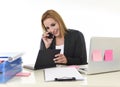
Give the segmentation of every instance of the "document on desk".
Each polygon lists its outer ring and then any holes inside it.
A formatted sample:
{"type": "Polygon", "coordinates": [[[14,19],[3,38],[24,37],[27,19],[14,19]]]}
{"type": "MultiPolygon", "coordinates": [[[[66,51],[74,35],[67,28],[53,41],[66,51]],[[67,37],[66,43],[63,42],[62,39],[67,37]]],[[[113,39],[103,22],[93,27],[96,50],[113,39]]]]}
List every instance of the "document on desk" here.
{"type": "Polygon", "coordinates": [[[84,80],[84,77],[78,72],[76,68],[72,67],[57,67],[53,68],[50,68],[44,69],[45,79],[45,81],[71,81],[80,80],[84,80]]]}

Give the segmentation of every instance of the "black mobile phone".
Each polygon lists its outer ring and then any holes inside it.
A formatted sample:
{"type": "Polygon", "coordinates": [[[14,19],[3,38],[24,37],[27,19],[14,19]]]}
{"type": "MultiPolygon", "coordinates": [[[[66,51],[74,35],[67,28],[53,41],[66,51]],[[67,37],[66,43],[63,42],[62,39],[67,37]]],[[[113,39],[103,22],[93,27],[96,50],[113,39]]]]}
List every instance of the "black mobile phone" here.
{"type": "Polygon", "coordinates": [[[49,37],[48,35],[47,38],[51,39],[55,36],[51,33],[48,33],[49,37]]]}

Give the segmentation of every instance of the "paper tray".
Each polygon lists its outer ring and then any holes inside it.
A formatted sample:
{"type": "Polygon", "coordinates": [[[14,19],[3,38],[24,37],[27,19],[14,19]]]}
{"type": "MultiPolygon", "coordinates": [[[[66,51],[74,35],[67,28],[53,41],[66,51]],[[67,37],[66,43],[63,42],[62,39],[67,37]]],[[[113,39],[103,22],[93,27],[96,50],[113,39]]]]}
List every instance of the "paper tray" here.
{"type": "Polygon", "coordinates": [[[18,58],[18,59],[12,62],[10,62],[6,61],[0,64],[0,83],[5,83],[6,82],[13,77],[19,72],[22,71],[22,62],[21,58],[18,58]]]}

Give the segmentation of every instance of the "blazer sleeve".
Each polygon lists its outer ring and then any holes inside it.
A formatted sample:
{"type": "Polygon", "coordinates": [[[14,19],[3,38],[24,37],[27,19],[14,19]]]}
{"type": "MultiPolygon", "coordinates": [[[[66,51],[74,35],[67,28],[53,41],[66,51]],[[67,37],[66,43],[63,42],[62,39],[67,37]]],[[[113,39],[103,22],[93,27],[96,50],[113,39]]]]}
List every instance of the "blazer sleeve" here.
{"type": "Polygon", "coordinates": [[[72,49],[71,54],[68,54],[67,57],[68,62],[67,65],[82,65],[87,64],[87,56],[86,49],[86,45],[85,41],[84,36],[81,32],[78,31],[76,32],[73,34],[71,34],[75,36],[71,37],[72,41],[74,39],[75,42],[71,42],[72,45],[74,45],[72,49]],[[72,56],[69,56],[70,55],[72,56]]]}
{"type": "Polygon", "coordinates": [[[41,38],[40,46],[40,50],[45,50],[46,48],[44,43],[42,39],[41,38]]]}
{"type": "MultiPolygon", "coordinates": [[[[40,50],[46,50],[45,44],[44,43],[42,39],[41,38],[40,46],[40,50]]],[[[55,49],[55,38],[53,38],[53,40],[49,48],[46,48],[49,49],[55,49]]]]}

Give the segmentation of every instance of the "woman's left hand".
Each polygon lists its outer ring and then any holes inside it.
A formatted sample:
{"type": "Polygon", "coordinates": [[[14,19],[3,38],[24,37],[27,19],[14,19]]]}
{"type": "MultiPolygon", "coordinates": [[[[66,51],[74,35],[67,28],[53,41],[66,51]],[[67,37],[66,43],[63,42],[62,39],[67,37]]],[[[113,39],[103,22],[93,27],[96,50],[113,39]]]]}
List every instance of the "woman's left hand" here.
{"type": "Polygon", "coordinates": [[[57,63],[60,64],[58,63],[62,64],[66,64],[67,62],[67,58],[62,54],[56,54],[54,59],[53,59],[55,63],[57,63]]]}

